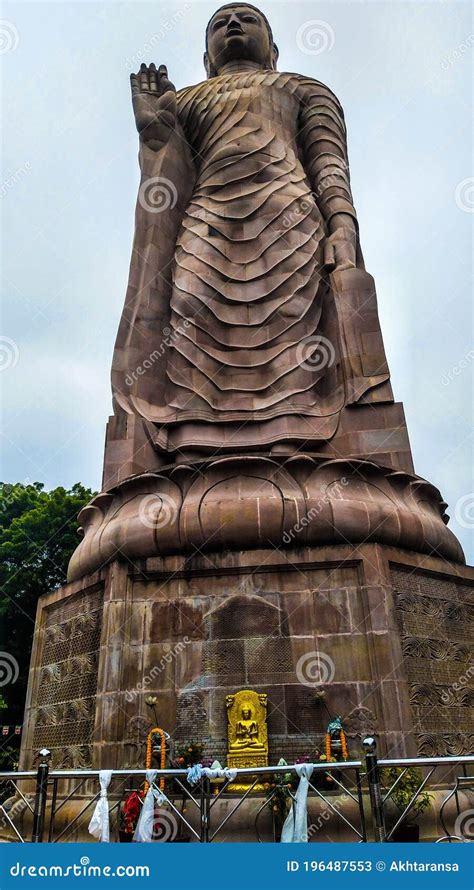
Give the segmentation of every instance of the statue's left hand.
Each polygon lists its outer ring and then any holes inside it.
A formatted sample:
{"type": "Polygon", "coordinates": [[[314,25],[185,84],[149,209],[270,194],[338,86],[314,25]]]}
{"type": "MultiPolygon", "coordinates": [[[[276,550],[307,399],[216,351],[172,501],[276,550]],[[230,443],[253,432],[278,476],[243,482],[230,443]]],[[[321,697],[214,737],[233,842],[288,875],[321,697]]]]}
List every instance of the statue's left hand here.
{"type": "Polygon", "coordinates": [[[329,237],[326,242],[324,250],[324,255],[325,265],[328,271],[340,271],[356,267],[356,232],[354,227],[349,225],[341,225],[336,228],[329,237]]]}

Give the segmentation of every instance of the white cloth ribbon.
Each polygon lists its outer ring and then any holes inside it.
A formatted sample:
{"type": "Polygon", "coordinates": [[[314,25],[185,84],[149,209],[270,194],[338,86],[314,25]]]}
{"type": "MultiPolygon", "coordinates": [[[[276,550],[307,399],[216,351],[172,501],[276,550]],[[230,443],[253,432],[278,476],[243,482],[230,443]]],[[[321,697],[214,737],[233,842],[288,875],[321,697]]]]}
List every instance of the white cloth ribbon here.
{"type": "Polygon", "coordinates": [[[99,773],[100,795],[88,827],[89,833],[96,837],[102,842],[108,843],[110,839],[109,809],[108,806],[107,792],[112,776],[112,770],[101,770],[99,773]]]}
{"type": "Polygon", "coordinates": [[[154,787],[154,782],[157,775],[158,769],[146,770],[146,781],[149,785],[135,830],[133,838],[134,842],[150,843],[152,839],[154,823],[154,819],[155,803],[161,804],[167,799],[165,794],[158,788],[154,787]]]}
{"type": "Polygon", "coordinates": [[[281,843],[308,842],[307,813],[307,800],[309,784],[309,780],[312,774],[314,768],[313,764],[304,763],[296,765],[295,769],[300,779],[294,802],[292,804],[283,826],[282,830],[281,839],[281,843]]]}
{"type": "Polygon", "coordinates": [[[187,780],[189,784],[194,785],[198,783],[204,776],[212,780],[221,779],[232,781],[236,778],[238,772],[237,769],[231,768],[216,768],[202,767],[201,764],[196,764],[188,769],[187,774],[187,780]]]}

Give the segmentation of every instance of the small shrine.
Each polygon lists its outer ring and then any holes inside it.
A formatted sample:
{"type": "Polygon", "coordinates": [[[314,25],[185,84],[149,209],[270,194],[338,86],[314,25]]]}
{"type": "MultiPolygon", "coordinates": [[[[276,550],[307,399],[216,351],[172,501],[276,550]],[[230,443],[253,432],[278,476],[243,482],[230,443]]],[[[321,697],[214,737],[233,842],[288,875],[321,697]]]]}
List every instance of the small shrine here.
{"type": "MultiPolygon", "coordinates": [[[[268,767],[267,697],[266,693],[261,693],[248,689],[243,689],[234,694],[226,695],[228,740],[227,761],[227,766],[233,768],[268,767]]],[[[254,778],[249,777],[249,782],[244,785],[230,785],[229,790],[237,791],[248,790],[254,778]]],[[[252,790],[261,791],[262,785],[256,784],[252,790]]]]}

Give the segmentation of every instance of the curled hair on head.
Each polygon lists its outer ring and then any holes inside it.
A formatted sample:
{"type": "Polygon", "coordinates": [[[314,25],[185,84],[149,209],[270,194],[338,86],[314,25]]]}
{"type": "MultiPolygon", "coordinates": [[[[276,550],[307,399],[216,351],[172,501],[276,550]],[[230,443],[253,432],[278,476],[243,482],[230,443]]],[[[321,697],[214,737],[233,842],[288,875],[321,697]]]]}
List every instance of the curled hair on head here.
{"type": "MultiPolygon", "coordinates": [[[[205,39],[206,53],[206,57],[208,57],[208,40],[210,25],[213,20],[218,14],[227,9],[242,7],[248,8],[258,14],[262,19],[266,27],[272,49],[271,65],[272,69],[276,67],[276,60],[278,57],[278,49],[273,39],[273,33],[269,21],[263,12],[255,6],[244,1],[242,2],[233,2],[225,4],[218,8],[211,17],[206,27],[205,39]]],[[[216,77],[217,71],[208,64],[208,78],[216,77]]]]}

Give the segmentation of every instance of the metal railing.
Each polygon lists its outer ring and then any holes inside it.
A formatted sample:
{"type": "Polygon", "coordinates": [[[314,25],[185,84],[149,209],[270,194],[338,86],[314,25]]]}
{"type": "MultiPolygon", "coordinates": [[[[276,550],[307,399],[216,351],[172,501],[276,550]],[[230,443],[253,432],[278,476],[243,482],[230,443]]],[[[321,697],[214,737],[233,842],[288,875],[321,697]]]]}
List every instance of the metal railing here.
{"type": "MultiPolygon", "coordinates": [[[[474,766],[474,756],[427,757],[377,760],[375,740],[366,739],[364,759],[329,764],[315,763],[309,782],[308,802],[317,800],[324,808],[309,827],[308,834],[311,841],[319,829],[318,820],[332,818],[351,834],[357,843],[373,839],[382,843],[394,839],[394,834],[416,805],[436,770],[444,771],[437,785],[446,789],[446,772],[462,771],[462,776],[457,775],[440,808],[439,816],[445,834],[437,840],[450,842],[467,839],[447,830],[445,819],[447,806],[453,797],[460,814],[459,791],[474,786],[474,777],[467,774],[467,769],[474,766]],[[391,826],[387,828],[388,805],[406,773],[412,766],[420,771],[419,783],[391,826]],[[401,773],[387,790],[382,787],[380,769],[399,768],[401,773]],[[330,781],[333,791],[326,790],[325,782],[330,781]]],[[[98,787],[99,769],[80,769],[58,770],[50,769],[46,750],[42,752],[37,770],[9,772],[0,772],[0,788],[4,789],[0,799],[0,827],[11,831],[11,839],[25,843],[27,839],[15,823],[18,816],[31,825],[29,840],[34,843],[67,841],[87,824],[100,794],[98,787]],[[80,809],[60,830],[56,829],[59,814],[65,815],[71,800],[80,809]],[[23,782],[29,784],[32,791],[24,793],[18,785],[23,782]],[[4,790],[10,786],[15,794],[6,801],[4,790]],[[70,783],[60,798],[59,791],[61,781],[70,783]],[[93,781],[95,790],[88,792],[86,783],[93,781]]],[[[179,829],[189,831],[189,837],[201,843],[213,842],[247,800],[255,801],[254,820],[256,839],[261,841],[258,825],[259,818],[266,808],[270,808],[279,791],[278,776],[296,775],[296,764],[238,769],[236,779],[220,779],[220,785],[204,776],[196,786],[188,785],[186,769],[158,769],[155,781],[156,787],[161,779],[166,779],[165,802],[179,829]],[[227,800],[229,811],[221,816],[217,803],[227,800]],[[257,787],[261,789],[263,781],[266,788],[257,799],[249,797],[257,787]],[[235,790],[236,783],[247,785],[245,789],[235,790]],[[186,816],[188,805],[195,818],[186,816]]],[[[112,780],[109,792],[109,810],[112,815],[119,810],[124,789],[131,780],[144,782],[146,769],[119,769],[112,771],[112,780]]],[[[296,797],[290,787],[287,792],[290,799],[296,797]]]]}

